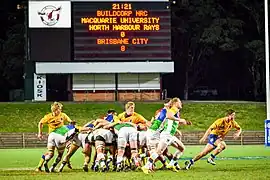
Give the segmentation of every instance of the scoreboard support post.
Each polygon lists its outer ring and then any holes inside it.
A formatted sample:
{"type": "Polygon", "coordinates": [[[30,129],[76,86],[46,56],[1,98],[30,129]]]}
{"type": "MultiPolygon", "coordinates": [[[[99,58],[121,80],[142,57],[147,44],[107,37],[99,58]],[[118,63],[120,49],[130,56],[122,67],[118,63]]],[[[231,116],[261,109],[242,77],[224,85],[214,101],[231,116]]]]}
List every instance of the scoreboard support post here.
{"type": "Polygon", "coordinates": [[[115,101],[118,101],[118,73],[115,73],[115,101]]]}

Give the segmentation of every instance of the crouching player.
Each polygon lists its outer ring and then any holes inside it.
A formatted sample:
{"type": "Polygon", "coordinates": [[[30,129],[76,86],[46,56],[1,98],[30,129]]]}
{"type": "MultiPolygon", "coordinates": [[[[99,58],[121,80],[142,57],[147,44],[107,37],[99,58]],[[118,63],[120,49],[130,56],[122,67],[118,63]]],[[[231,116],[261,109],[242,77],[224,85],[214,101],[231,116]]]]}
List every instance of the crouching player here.
{"type": "Polygon", "coordinates": [[[88,148],[87,145],[87,138],[89,134],[92,130],[93,126],[92,127],[90,123],[88,126],[81,127],[77,126],[73,125],[68,125],[69,130],[66,140],[71,143],[67,153],[64,157],[60,167],[59,167],[58,171],[61,172],[62,172],[65,165],[70,163],[70,159],[75,152],[81,147],[83,148],[83,151],[82,151],[85,157],[84,162],[83,170],[86,171],[88,171],[88,165],[90,161],[91,155],[91,148],[88,148]]]}
{"type": "Polygon", "coordinates": [[[114,123],[111,123],[111,124],[104,127],[110,129],[108,128],[114,127],[114,130],[117,135],[118,135],[117,144],[118,142],[117,153],[117,161],[116,159],[117,172],[121,171],[122,169],[123,161],[126,147],[128,142],[129,142],[131,153],[131,157],[134,165],[137,167],[139,166],[138,156],[137,133],[137,127],[135,124],[128,122],[118,122],[114,123]]]}
{"type": "Polygon", "coordinates": [[[208,154],[213,151],[213,152],[207,160],[207,162],[213,165],[217,164],[214,161],[215,157],[220,153],[226,148],[226,144],[223,140],[227,133],[233,128],[234,128],[238,131],[234,134],[234,138],[237,139],[240,135],[242,131],[241,128],[235,120],[235,111],[230,109],[227,112],[226,117],[216,120],[208,129],[200,140],[200,143],[204,143],[208,136],[208,142],[202,152],[201,152],[192,159],[191,160],[186,162],[186,170],[190,169],[193,164],[197,161],[208,154]]]}
{"type": "Polygon", "coordinates": [[[65,136],[64,136],[68,129],[64,126],[64,122],[72,122],[70,118],[64,113],[62,113],[62,109],[63,105],[59,102],[55,102],[51,105],[51,109],[52,113],[45,115],[41,120],[38,125],[38,138],[42,140],[42,132],[43,124],[47,124],[49,128],[49,134],[48,138],[47,147],[48,151],[43,155],[40,161],[36,170],[37,171],[41,171],[43,164],[46,172],[50,172],[49,168],[48,167],[48,162],[53,158],[55,149],[56,148],[58,152],[58,155],[54,163],[54,164],[58,164],[60,162],[64,152],[65,148],[65,141],[66,143],[65,136]]]}
{"type": "MultiPolygon", "coordinates": [[[[108,166],[106,164],[106,157],[105,150],[106,146],[110,148],[111,150],[115,140],[113,133],[110,130],[101,128],[98,129],[94,131],[93,132],[93,140],[95,143],[96,155],[94,169],[95,171],[99,171],[99,170],[103,172],[107,170],[108,170],[108,166]]],[[[114,153],[113,149],[112,151],[109,151],[113,154],[114,153]]]]}

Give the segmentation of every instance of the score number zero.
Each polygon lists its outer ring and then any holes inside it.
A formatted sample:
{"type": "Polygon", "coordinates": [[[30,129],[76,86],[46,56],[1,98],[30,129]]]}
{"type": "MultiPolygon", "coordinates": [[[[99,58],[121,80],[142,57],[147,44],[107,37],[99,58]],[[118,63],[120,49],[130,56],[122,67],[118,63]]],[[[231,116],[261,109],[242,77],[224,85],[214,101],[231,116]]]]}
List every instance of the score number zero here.
{"type": "MultiPolygon", "coordinates": [[[[122,45],[121,44],[120,49],[122,52],[126,51],[126,46],[125,45],[122,45]]],[[[123,39],[125,36],[125,32],[121,31],[123,32],[120,32],[120,35],[123,39]]]]}

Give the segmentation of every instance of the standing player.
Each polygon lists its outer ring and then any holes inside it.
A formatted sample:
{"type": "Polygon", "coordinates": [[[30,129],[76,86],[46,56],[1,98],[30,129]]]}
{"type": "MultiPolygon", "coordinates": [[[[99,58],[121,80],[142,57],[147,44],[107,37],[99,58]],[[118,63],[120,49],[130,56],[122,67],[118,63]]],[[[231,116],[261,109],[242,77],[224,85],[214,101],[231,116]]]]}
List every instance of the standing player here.
{"type": "MultiPolygon", "coordinates": [[[[179,98],[173,98],[171,101],[171,107],[166,114],[166,119],[164,125],[164,127],[160,135],[160,140],[158,146],[156,150],[152,151],[151,155],[148,161],[145,166],[142,167],[143,172],[147,174],[148,174],[155,161],[165,150],[165,149],[173,143],[175,139],[174,136],[177,131],[177,130],[179,123],[187,124],[187,121],[183,119],[180,119],[179,115],[179,111],[182,107],[182,104],[179,98]]],[[[172,167],[176,172],[175,166],[168,166],[170,165],[166,166],[171,169],[172,167]]],[[[181,154],[179,153],[175,155],[177,160],[181,154]]]]}
{"type": "Polygon", "coordinates": [[[55,161],[55,165],[59,163],[63,155],[65,148],[65,144],[66,140],[64,135],[70,130],[64,126],[64,122],[69,122],[71,123],[72,121],[66,114],[62,112],[62,108],[63,106],[60,102],[55,102],[51,105],[51,109],[52,113],[50,113],[44,116],[41,120],[38,125],[38,138],[42,140],[42,132],[43,124],[47,124],[49,128],[49,133],[47,146],[48,152],[43,155],[40,161],[36,170],[37,171],[41,171],[43,164],[46,172],[50,172],[49,168],[48,167],[48,163],[54,155],[55,148],[57,148],[58,154],[58,155],[55,161]]]}
{"type": "MultiPolygon", "coordinates": [[[[143,125],[151,123],[149,122],[141,115],[135,112],[135,103],[133,102],[128,102],[127,104],[126,102],[125,108],[125,112],[122,113],[118,115],[119,120],[122,122],[130,122],[137,125],[139,124],[143,124],[143,125]]],[[[146,126],[145,127],[146,129],[146,126]]]]}
{"type": "Polygon", "coordinates": [[[205,156],[213,150],[215,150],[213,152],[207,160],[207,162],[213,165],[217,164],[214,161],[215,157],[220,153],[226,148],[226,144],[223,140],[227,133],[233,128],[234,128],[238,131],[233,135],[235,139],[239,137],[242,131],[241,128],[235,120],[235,111],[231,109],[229,109],[226,114],[226,117],[218,119],[211,125],[200,140],[200,143],[204,143],[208,136],[208,142],[202,152],[201,152],[188,162],[187,160],[186,165],[186,169],[188,170],[194,163],[200,159],[205,156]]]}

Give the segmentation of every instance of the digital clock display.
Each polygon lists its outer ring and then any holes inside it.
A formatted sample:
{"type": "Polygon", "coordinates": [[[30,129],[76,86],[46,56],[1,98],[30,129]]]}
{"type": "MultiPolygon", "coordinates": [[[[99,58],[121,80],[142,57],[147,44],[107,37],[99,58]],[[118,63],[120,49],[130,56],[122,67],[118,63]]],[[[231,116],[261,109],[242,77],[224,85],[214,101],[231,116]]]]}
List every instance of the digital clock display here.
{"type": "Polygon", "coordinates": [[[74,48],[74,59],[80,61],[171,61],[171,21],[170,10],[167,2],[139,2],[119,3],[111,1],[113,2],[73,2],[73,26],[74,48]]]}

